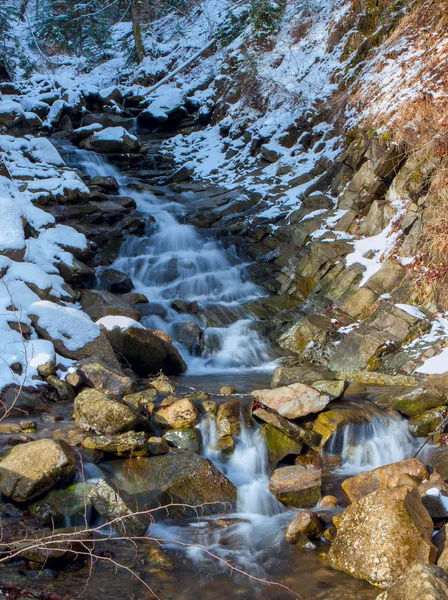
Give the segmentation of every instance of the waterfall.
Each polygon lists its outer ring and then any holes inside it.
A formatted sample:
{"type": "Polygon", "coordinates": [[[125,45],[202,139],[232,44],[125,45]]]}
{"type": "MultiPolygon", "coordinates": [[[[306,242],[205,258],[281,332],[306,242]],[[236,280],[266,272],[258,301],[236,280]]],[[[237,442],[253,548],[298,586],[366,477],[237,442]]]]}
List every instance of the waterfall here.
{"type": "MultiPolygon", "coordinates": [[[[139,212],[147,217],[147,234],[143,237],[128,236],[123,244],[118,257],[112,267],[129,274],[137,291],[147,296],[149,304],[143,307],[142,323],[149,328],[162,330],[172,337],[188,365],[190,374],[236,371],[252,369],[270,370],[274,365],[271,347],[262,338],[257,328],[257,322],[244,304],[264,296],[263,290],[246,277],[247,263],[233,243],[227,243],[225,238],[219,238],[217,232],[200,230],[185,222],[187,209],[169,189],[160,197],[148,191],[135,191],[132,181],[98,154],[70,147],[62,150],[67,163],[91,176],[113,176],[120,183],[120,195],[130,196],[136,201],[139,212]],[[176,302],[187,306],[196,306],[191,310],[172,306],[176,302]]],[[[186,204],[191,198],[191,193],[182,199],[186,204]]]]}

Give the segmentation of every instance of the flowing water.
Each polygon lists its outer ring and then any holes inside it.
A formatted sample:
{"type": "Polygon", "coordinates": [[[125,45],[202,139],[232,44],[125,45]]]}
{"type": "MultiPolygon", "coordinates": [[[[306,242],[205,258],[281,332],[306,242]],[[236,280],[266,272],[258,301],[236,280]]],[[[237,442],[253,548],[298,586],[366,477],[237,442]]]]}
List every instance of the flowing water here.
{"type": "MultiPolygon", "coordinates": [[[[90,176],[114,176],[120,183],[120,194],[134,198],[140,214],[147,218],[146,236],[127,238],[113,267],[130,275],[137,291],[146,295],[150,302],[144,309],[142,321],[146,327],[165,331],[173,337],[188,366],[187,374],[177,380],[207,391],[218,391],[220,385],[236,382],[240,392],[268,386],[267,374],[274,366],[275,354],[259,333],[256,321],[244,304],[263,296],[263,291],[247,278],[247,262],[232,240],[215,231],[202,231],[188,224],[188,196],[177,196],[167,189],[153,193],[122,174],[97,154],[66,147],[63,152],[67,164],[81,169],[90,176]]],[[[329,568],[316,551],[299,550],[287,544],[283,532],[296,511],[285,509],[267,489],[270,475],[264,441],[254,423],[251,428],[243,416],[234,454],[225,459],[216,450],[215,420],[204,416],[199,426],[202,438],[202,453],[238,487],[237,512],[224,517],[202,518],[181,523],[161,521],[152,525],[151,532],[175,558],[175,572],[149,575],[138,569],[142,548],[137,549],[134,565],[140,575],[160,597],[187,600],[196,597],[210,600],[266,598],[273,600],[298,597],[308,600],[369,600],[377,597],[377,591],[366,583],[346,576],[329,568]],[[281,586],[266,586],[260,580],[281,582],[281,586]]],[[[348,425],[327,444],[326,453],[342,456],[341,473],[348,474],[370,469],[412,456],[415,444],[404,420],[397,416],[376,411],[367,422],[348,425]]],[[[127,598],[148,598],[148,592],[142,593],[141,583],[131,580],[121,570],[113,578],[107,566],[100,562],[96,568],[94,584],[83,593],[86,599],[119,595],[125,585],[127,598]]],[[[69,590],[79,588],[79,576],[68,573],[66,583],[69,590]]],[[[117,559],[129,558],[129,549],[117,544],[117,559]]],[[[102,471],[100,465],[87,472],[91,480],[96,479],[102,471]]]]}

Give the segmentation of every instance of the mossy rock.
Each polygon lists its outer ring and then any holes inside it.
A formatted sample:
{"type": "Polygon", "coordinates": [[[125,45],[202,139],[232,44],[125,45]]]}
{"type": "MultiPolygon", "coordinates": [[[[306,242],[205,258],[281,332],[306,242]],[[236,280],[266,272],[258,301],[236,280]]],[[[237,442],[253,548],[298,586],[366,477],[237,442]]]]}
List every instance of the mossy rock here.
{"type": "Polygon", "coordinates": [[[280,461],[289,455],[299,455],[303,447],[301,443],[289,437],[284,433],[272,425],[266,423],[260,426],[260,435],[265,439],[269,465],[273,470],[280,461]]]}
{"type": "Polygon", "coordinates": [[[416,417],[421,415],[431,409],[448,405],[448,394],[438,388],[428,385],[422,385],[417,387],[401,391],[400,390],[381,395],[375,398],[375,403],[379,406],[385,408],[393,408],[408,417],[416,417]]]}
{"type": "Polygon", "coordinates": [[[442,423],[448,414],[448,410],[446,406],[441,406],[427,411],[420,415],[409,420],[408,424],[410,432],[417,437],[426,437],[433,433],[442,423]]]}

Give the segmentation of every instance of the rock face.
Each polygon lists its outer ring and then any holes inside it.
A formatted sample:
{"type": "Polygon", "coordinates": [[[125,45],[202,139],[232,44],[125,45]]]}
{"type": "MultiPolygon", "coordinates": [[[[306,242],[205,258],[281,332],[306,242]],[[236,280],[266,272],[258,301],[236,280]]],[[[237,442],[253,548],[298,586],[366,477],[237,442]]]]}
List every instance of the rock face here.
{"type": "Polygon", "coordinates": [[[130,407],[108,397],[104,394],[96,390],[90,389],[85,389],[75,398],[75,407],[74,418],[78,426],[87,430],[93,430],[99,433],[114,435],[145,426],[145,419],[130,407]]]}
{"type": "Polygon", "coordinates": [[[269,486],[270,491],[275,495],[278,500],[287,505],[298,507],[310,507],[315,506],[320,499],[321,495],[321,471],[313,468],[312,466],[298,464],[293,466],[282,467],[275,470],[270,481],[269,486]]]}
{"type": "Polygon", "coordinates": [[[192,401],[188,399],[180,399],[171,404],[164,406],[157,410],[154,416],[154,423],[163,429],[180,429],[193,427],[199,423],[199,413],[192,401]]]}
{"type": "Polygon", "coordinates": [[[0,467],[0,491],[6,496],[17,502],[23,502],[31,499],[43,493],[73,474],[76,468],[76,458],[72,449],[63,441],[56,442],[50,439],[42,439],[14,447],[3,460],[0,467]]]}
{"type": "MultiPolygon", "coordinates": [[[[180,503],[192,506],[201,505],[201,514],[209,514],[218,513],[231,508],[236,502],[237,491],[234,485],[214,467],[210,461],[204,459],[195,453],[183,450],[149,458],[143,458],[135,462],[131,471],[125,462],[115,461],[111,467],[111,475],[114,485],[135,496],[140,507],[146,506],[151,508],[164,505],[180,503]]],[[[195,512],[187,507],[172,507],[169,512],[174,516],[195,516],[195,512]]]]}
{"type": "Polygon", "coordinates": [[[397,486],[402,475],[408,475],[421,481],[428,479],[429,475],[428,471],[423,463],[419,459],[415,458],[395,463],[366,472],[347,479],[342,483],[342,487],[350,500],[353,502],[379,489],[385,489],[397,486]]]}
{"type": "Polygon", "coordinates": [[[271,408],[277,410],[280,415],[289,419],[296,419],[310,414],[319,412],[325,408],[330,401],[330,397],[305,384],[300,383],[296,383],[288,386],[278,388],[271,390],[267,389],[263,390],[257,390],[252,393],[255,398],[271,408]]]}
{"type": "Polygon", "coordinates": [[[413,564],[406,573],[395,582],[389,589],[378,596],[376,600],[445,600],[448,596],[448,574],[445,569],[433,565],[413,564]]]}
{"type": "Polygon", "coordinates": [[[414,562],[427,564],[435,561],[436,550],[431,541],[433,523],[428,513],[422,504],[419,492],[409,486],[400,486],[393,489],[379,490],[368,495],[348,507],[341,516],[336,536],[328,556],[329,562],[332,567],[381,587],[386,588],[407,571],[414,562]]]}
{"type": "Polygon", "coordinates": [[[142,377],[146,377],[150,374],[155,374],[161,371],[168,375],[176,375],[182,373],[187,369],[186,365],[175,346],[171,343],[161,338],[150,331],[145,329],[130,328],[123,331],[115,329],[107,334],[115,351],[122,355],[130,364],[135,372],[142,377]]]}

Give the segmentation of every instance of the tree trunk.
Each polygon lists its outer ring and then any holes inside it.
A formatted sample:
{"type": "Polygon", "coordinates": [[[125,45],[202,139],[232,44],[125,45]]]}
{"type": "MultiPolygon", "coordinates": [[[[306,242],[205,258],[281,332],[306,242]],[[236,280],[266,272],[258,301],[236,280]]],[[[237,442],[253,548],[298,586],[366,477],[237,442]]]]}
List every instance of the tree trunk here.
{"type": "Polygon", "coordinates": [[[131,9],[132,7],[132,15],[133,31],[135,46],[138,62],[141,62],[146,55],[143,42],[142,29],[142,25],[148,23],[150,14],[149,0],[132,0],[131,9]]]}

